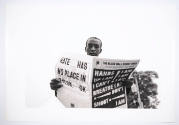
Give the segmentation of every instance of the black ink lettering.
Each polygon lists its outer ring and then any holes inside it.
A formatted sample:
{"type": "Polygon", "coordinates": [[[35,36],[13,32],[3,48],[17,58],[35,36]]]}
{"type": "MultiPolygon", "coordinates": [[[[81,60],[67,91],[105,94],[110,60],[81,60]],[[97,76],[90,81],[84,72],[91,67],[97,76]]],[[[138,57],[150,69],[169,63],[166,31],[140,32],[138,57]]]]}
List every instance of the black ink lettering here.
{"type": "Polygon", "coordinates": [[[86,92],[86,87],[85,87],[81,85],[79,85],[79,87],[80,91],[85,92],[86,92]]]}
{"type": "Polygon", "coordinates": [[[87,68],[87,63],[86,62],[78,61],[77,66],[77,68],[80,68],[86,70],[87,68]]]}
{"type": "Polygon", "coordinates": [[[80,80],[83,82],[87,81],[86,80],[86,75],[82,75],[81,73],[80,80]]]}
{"type": "Polygon", "coordinates": [[[71,59],[67,58],[62,57],[60,61],[62,64],[69,65],[70,60],[71,59]]]}
{"type": "Polygon", "coordinates": [[[63,75],[63,69],[59,69],[58,67],[57,71],[59,75],[63,75]]]}

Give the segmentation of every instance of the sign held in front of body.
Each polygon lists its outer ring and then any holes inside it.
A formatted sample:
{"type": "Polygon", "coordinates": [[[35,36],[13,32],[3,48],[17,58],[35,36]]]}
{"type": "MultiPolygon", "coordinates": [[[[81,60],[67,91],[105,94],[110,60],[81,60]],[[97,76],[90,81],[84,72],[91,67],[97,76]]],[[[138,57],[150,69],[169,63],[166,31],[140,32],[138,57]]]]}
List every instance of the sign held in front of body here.
{"type": "Polygon", "coordinates": [[[57,90],[57,97],[66,107],[87,108],[113,108],[117,107],[122,108],[127,108],[127,103],[126,88],[122,84],[123,81],[127,80],[138,64],[140,60],[125,60],[109,59],[105,59],[96,57],[88,56],[72,55],[68,54],[60,58],[57,64],[55,69],[56,73],[56,77],[63,85],[63,87],[57,90]]]}

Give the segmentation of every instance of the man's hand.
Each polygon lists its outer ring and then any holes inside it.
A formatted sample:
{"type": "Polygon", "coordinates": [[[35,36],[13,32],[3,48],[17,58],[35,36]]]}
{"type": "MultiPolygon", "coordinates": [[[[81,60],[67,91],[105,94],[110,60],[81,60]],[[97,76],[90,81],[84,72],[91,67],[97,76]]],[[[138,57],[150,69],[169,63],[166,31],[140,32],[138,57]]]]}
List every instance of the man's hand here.
{"type": "Polygon", "coordinates": [[[131,87],[133,83],[130,79],[126,79],[128,80],[123,81],[122,85],[126,87],[126,90],[127,94],[131,91],[131,87]]]}
{"type": "Polygon", "coordinates": [[[124,83],[122,85],[127,87],[125,88],[130,88],[132,86],[133,82],[129,79],[126,80],[122,82],[124,83]]]}
{"type": "Polygon", "coordinates": [[[56,93],[57,89],[58,89],[62,87],[63,85],[56,79],[52,79],[50,83],[50,86],[52,90],[55,90],[55,96],[57,96],[57,91],[56,93]]]}

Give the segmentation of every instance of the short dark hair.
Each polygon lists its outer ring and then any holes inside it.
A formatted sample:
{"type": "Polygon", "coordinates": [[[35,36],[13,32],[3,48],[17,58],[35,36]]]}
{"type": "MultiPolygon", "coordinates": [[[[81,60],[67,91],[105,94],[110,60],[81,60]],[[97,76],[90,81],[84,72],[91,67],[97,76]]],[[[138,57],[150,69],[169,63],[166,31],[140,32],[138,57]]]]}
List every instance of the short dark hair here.
{"type": "Polygon", "coordinates": [[[102,42],[99,38],[95,37],[92,37],[88,38],[86,42],[86,47],[88,42],[88,41],[92,40],[96,40],[100,41],[101,46],[102,48],[102,42]]]}

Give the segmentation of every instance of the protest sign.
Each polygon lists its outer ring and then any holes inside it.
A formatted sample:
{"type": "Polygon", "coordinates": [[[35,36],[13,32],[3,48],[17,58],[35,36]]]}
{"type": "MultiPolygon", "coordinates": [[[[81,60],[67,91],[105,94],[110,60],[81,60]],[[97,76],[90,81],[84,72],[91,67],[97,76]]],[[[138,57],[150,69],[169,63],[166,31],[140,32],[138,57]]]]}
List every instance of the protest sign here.
{"type": "Polygon", "coordinates": [[[139,60],[123,60],[105,59],[96,57],[75,55],[66,55],[62,57],[61,57],[58,62],[55,69],[56,73],[56,78],[63,84],[62,88],[58,89],[57,94],[58,99],[67,107],[77,107],[82,108],[86,107],[99,108],[111,108],[120,107],[127,108],[126,89],[124,85],[122,83],[129,78],[130,74],[134,71],[139,62],[139,60]]]}

